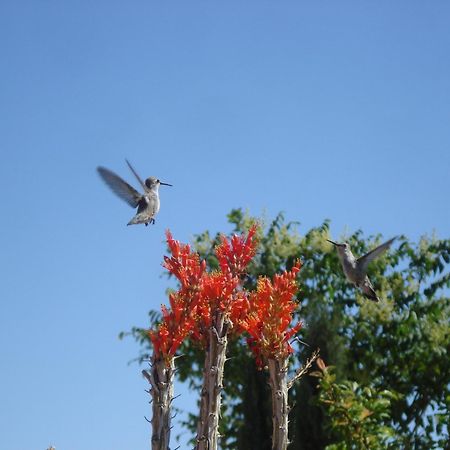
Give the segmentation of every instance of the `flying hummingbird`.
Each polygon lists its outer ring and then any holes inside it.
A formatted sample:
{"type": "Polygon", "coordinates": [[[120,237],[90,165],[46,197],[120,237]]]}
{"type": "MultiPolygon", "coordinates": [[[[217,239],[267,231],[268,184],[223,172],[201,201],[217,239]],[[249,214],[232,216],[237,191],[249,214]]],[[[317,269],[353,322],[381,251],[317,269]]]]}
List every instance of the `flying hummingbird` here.
{"type": "Polygon", "coordinates": [[[128,225],[145,223],[146,227],[150,223],[156,223],[154,218],[160,209],[159,190],[160,185],[172,186],[171,184],[165,183],[154,177],[147,178],[144,183],[132,166],[128,160],[125,161],[144,190],[143,194],[140,193],[116,174],[113,172],[103,167],[97,167],[97,171],[103,180],[111,189],[115,194],[134,208],[138,208],[135,216],[129,221],[128,225]]]}
{"type": "Polygon", "coordinates": [[[379,302],[380,301],[367,274],[367,270],[368,264],[387,250],[396,238],[395,237],[377,247],[361,257],[357,258],[352,254],[350,247],[348,243],[337,243],[327,239],[327,241],[331,243],[336,247],[340,261],[342,265],[344,273],[349,281],[361,289],[365,297],[373,301],[379,302]]]}

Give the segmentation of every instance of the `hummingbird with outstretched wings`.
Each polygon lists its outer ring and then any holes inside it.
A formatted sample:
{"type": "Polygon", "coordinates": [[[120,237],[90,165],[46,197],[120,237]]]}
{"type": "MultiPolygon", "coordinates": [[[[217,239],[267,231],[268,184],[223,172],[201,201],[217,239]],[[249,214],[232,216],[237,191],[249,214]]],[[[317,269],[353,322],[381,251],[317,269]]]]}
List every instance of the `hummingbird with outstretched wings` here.
{"type": "Polygon", "coordinates": [[[171,184],[165,183],[154,177],[150,177],[143,181],[132,166],[128,160],[125,161],[143,189],[144,193],[142,194],[135,189],[114,172],[101,166],[97,167],[97,171],[103,180],[116,195],[127,203],[132,207],[137,209],[136,215],[129,221],[127,225],[140,224],[144,223],[146,226],[150,223],[154,224],[156,215],[159,211],[160,207],[159,190],[160,185],[172,186],[171,184]]]}

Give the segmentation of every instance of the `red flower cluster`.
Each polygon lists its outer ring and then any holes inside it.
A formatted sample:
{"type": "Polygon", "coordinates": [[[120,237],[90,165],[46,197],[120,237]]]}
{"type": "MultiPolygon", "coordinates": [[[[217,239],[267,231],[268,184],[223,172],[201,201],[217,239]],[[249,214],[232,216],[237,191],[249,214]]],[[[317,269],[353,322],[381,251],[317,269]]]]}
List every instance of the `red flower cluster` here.
{"type": "Polygon", "coordinates": [[[234,236],[229,240],[223,237],[221,243],[216,249],[216,254],[219,260],[221,271],[210,273],[206,272],[206,261],[200,261],[199,254],[191,252],[189,245],[181,244],[173,238],[170,232],[166,233],[167,241],[171,256],[164,257],[164,267],[180,281],[180,289],[169,296],[170,308],[162,307],[163,319],[157,330],[148,332],[156,352],[167,358],[173,356],[185,338],[191,334],[197,341],[204,341],[206,335],[205,331],[209,329],[212,323],[213,314],[218,310],[226,313],[233,324],[240,322],[245,318],[249,305],[246,295],[240,288],[240,276],[256,253],[256,242],[254,238],[257,228],[255,224],[249,231],[247,236],[234,236]]]}
{"type": "Polygon", "coordinates": [[[216,311],[224,312],[232,323],[235,334],[245,331],[249,334],[248,342],[260,365],[269,358],[285,358],[293,351],[288,341],[301,328],[301,322],[289,329],[293,313],[297,306],[293,298],[298,289],[296,278],[301,266],[299,260],[292,269],[274,277],[272,281],[262,276],[258,281],[257,291],[249,294],[240,288],[240,277],[255,254],[257,225],[253,225],[246,236],[233,236],[229,239],[222,237],[222,243],[215,249],[220,266],[220,271],[210,273],[206,272],[206,262],[202,261],[197,253],[191,252],[190,246],[174,240],[170,232],[166,232],[167,242],[171,256],[164,256],[164,267],[181,282],[179,290],[169,296],[170,308],[162,306],[162,321],[157,330],[150,331],[149,335],[156,353],[168,358],[173,356],[183,341],[190,335],[196,340],[202,342],[206,337],[216,311]]]}
{"type": "Polygon", "coordinates": [[[229,273],[235,276],[238,276],[242,274],[254,256],[256,252],[257,243],[255,237],[258,225],[254,224],[249,230],[247,237],[234,235],[233,235],[229,241],[225,236],[222,236],[222,243],[216,248],[215,252],[218,259],[221,271],[225,274],[229,273]]]}
{"type": "Polygon", "coordinates": [[[188,335],[193,329],[195,325],[195,321],[189,311],[185,306],[185,299],[177,293],[169,295],[171,310],[162,305],[161,309],[163,318],[156,331],[152,330],[149,331],[149,336],[153,344],[155,353],[167,358],[174,356],[177,349],[188,335]]]}
{"type": "Polygon", "coordinates": [[[301,267],[301,262],[297,261],[293,268],[280,275],[275,275],[272,281],[264,277],[259,278],[256,292],[252,292],[249,299],[250,309],[246,318],[242,321],[241,325],[249,335],[248,340],[249,345],[255,355],[257,362],[261,367],[268,359],[286,359],[293,350],[289,341],[298,331],[302,327],[300,322],[289,329],[293,317],[293,313],[299,305],[292,299],[299,289],[295,278],[301,267]]]}
{"type": "Polygon", "coordinates": [[[189,245],[182,244],[178,241],[174,240],[170,232],[166,231],[167,242],[171,255],[170,257],[164,256],[164,265],[179,281],[181,285],[180,289],[175,293],[169,294],[170,310],[163,305],[161,308],[163,317],[158,329],[149,331],[149,336],[153,344],[155,352],[167,358],[173,356],[183,341],[193,329],[195,325],[194,315],[191,313],[196,307],[196,303],[200,300],[199,287],[200,283],[205,273],[206,266],[205,261],[200,261],[199,254],[191,252],[189,245]]]}
{"type": "Polygon", "coordinates": [[[234,297],[239,284],[239,279],[220,272],[207,273],[203,278],[200,290],[201,294],[196,311],[196,326],[193,331],[193,336],[195,340],[205,343],[205,339],[208,335],[207,331],[212,325],[215,312],[227,312],[231,309],[234,302],[234,297]]]}
{"type": "Polygon", "coordinates": [[[199,254],[191,252],[189,244],[182,244],[178,241],[174,240],[170,232],[171,231],[166,231],[167,244],[172,255],[171,257],[165,256],[164,259],[164,267],[181,282],[181,290],[190,288],[199,284],[199,282],[205,272],[206,266],[206,261],[200,261],[199,254]]]}

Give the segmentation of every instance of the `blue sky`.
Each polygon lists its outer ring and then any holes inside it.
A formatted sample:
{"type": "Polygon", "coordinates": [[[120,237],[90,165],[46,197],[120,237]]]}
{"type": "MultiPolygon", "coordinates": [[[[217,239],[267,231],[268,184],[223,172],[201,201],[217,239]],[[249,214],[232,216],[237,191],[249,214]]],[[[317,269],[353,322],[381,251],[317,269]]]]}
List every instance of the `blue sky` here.
{"type": "MultiPolygon", "coordinates": [[[[227,232],[226,214],[234,207],[247,208],[253,214],[285,212],[288,219],[301,221],[300,232],[331,218],[333,237],[362,227],[366,234],[381,233],[387,237],[403,233],[415,240],[435,230],[439,236],[448,237],[450,218],[448,207],[450,166],[450,3],[443,1],[427,3],[417,1],[227,2],[80,1],[3,1],[0,5],[1,68],[0,73],[0,184],[4,194],[0,227],[0,447],[10,450],[43,449],[52,444],[59,450],[113,450],[148,448],[150,432],[143,416],[150,414],[139,366],[126,364],[139,352],[133,340],[118,341],[118,332],[147,324],[147,311],[165,301],[166,278],[161,278],[165,228],[170,228],[176,238],[185,241],[205,229],[227,232]],[[123,160],[129,158],[143,178],[154,174],[175,187],[161,188],[162,206],[155,227],[125,227],[134,212],[106,189],[94,170],[102,164],[135,183],[123,160]]],[[[177,406],[186,407],[195,400],[183,391],[177,406]]]]}

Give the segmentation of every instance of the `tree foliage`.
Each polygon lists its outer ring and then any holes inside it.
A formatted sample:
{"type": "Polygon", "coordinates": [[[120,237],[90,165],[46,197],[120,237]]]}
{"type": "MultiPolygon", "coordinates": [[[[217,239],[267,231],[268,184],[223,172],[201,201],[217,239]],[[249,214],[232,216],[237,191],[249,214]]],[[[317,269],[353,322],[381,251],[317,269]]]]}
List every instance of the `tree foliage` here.
{"type": "Polygon", "coordinates": [[[398,397],[389,390],[378,391],[368,386],[363,388],[356,381],[345,381],[338,383],[332,367],[326,367],[320,359],[318,363],[321,370],[310,374],[320,378],[318,400],[319,404],[324,406],[329,421],[330,430],[336,438],[336,442],[327,446],[325,450],[344,450],[348,449],[381,450],[397,448],[394,444],[395,431],[391,425],[387,423],[390,417],[389,410],[392,400],[398,397]]]}
{"type": "MultiPolygon", "coordinates": [[[[367,442],[379,439],[395,448],[428,450],[446,447],[450,418],[450,350],[450,309],[449,286],[450,241],[424,236],[416,245],[401,235],[393,249],[369,265],[369,276],[382,301],[378,303],[369,302],[345,280],[335,250],[325,239],[330,237],[328,221],[302,235],[298,231],[298,224],[286,222],[281,213],[259,233],[259,251],[247,269],[245,287],[254,289],[259,275],[271,277],[292,266],[298,257],[304,264],[299,275],[301,290],[297,297],[302,305],[299,318],[304,323],[301,339],[309,345],[299,345],[292,361],[292,371],[303,364],[314,349],[320,346],[321,356],[327,366],[334,366],[326,377],[305,376],[291,391],[291,403],[295,404],[290,416],[291,450],[362,448],[344,429],[342,420],[338,420],[340,407],[352,398],[356,419],[363,417],[365,408],[372,413],[362,422],[367,442]],[[322,402],[332,393],[333,404],[322,402]]],[[[223,449],[269,449],[271,434],[270,394],[265,373],[257,368],[247,349],[238,341],[230,342],[228,353],[232,357],[225,366],[224,404],[221,427],[223,449]]],[[[178,377],[195,389],[200,388],[202,352],[190,342],[181,349],[185,356],[178,361],[178,377]]],[[[219,268],[213,249],[220,239],[206,231],[194,237],[193,245],[211,269],[219,268]]],[[[366,236],[359,230],[345,237],[356,255],[361,255],[381,243],[381,236],[366,236]]],[[[239,210],[233,210],[228,217],[235,233],[247,231],[254,219],[239,210]]],[[[131,333],[141,342],[144,356],[149,344],[142,329],[134,328],[131,333]]]]}

